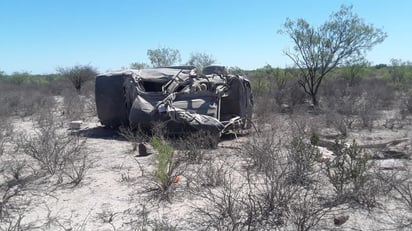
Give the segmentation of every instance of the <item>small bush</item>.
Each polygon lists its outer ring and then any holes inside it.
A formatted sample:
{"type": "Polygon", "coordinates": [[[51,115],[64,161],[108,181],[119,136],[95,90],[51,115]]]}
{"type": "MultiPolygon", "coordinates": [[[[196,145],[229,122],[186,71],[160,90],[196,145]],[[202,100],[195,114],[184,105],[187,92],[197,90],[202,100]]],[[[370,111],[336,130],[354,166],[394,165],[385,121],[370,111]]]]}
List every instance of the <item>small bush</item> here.
{"type": "Polygon", "coordinates": [[[288,94],[289,96],[288,103],[293,106],[301,105],[305,103],[307,98],[307,96],[300,85],[295,81],[289,85],[287,89],[288,89],[288,94]]]}
{"type": "Polygon", "coordinates": [[[221,187],[215,190],[209,188],[205,188],[204,191],[200,192],[202,199],[206,201],[206,206],[200,206],[196,207],[196,211],[200,219],[195,221],[205,230],[242,230],[245,226],[244,222],[246,218],[244,211],[244,206],[242,200],[242,186],[236,186],[233,178],[229,175],[224,175],[224,182],[221,187]]]}
{"type": "Polygon", "coordinates": [[[298,192],[299,187],[289,182],[288,170],[284,167],[277,167],[275,171],[270,172],[266,172],[263,176],[263,183],[261,186],[257,185],[254,185],[255,189],[251,191],[255,191],[255,193],[250,194],[250,198],[256,203],[260,206],[254,209],[258,216],[253,219],[257,219],[251,223],[260,223],[265,222],[269,223],[273,227],[280,227],[286,225],[288,213],[289,213],[289,205],[294,199],[298,192]]]}
{"type": "Polygon", "coordinates": [[[17,214],[17,216],[15,217],[8,217],[1,219],[0,220],[0,229],[2,230],[13,231],[28,230],[33,227],[28,226],[30,225],[22,225],[22,221],[24,217],[24,215],[22,214],[17,214]]]}
{"type": "Polygon", "coordinates": [[[126,230],[143,231],[147,231],[151,230],[156,231],[174,231],[181,230],[169,220],[166,218],[159,219],[155,219],[149,218],[149,210],[145,204],[137,205],[137,208],[129,209],[124,212],[121,216],[128,215],[126,216],[131,218],[126,222],[122,224],[120,228],[115,230],[126,230]]]}
{"type": "MultiPolygon", "coordinates": [[[[371,168],[371,164],[368,164],[369,157],[363,153],[362,149],[354,141],[349,147],[344,144],[336,145],[344,148],[340,149],[335,150],[336,157],[332,160],[326,163],[325,172],[336,193],[336,199],[338,203],[341,203],[353,201],[368,207],[373,207],[376,203],[376,194],[373,193],[375,189],[373,185],[374,181],[370,172],[371,168]]],[[[375,193],[379,193],[376,190],[375,193]]]]}
{"type": "Polygon", "coordinates": [[[148,140],[149,139],[147,135],[140,129],[133,129],[129,127],[125,127],[121,126],[123,127],[119,127],[118,134],[120,135],[129,141],[132,147],[132,149],[131,151],[133,152],[137,151],[138,147],[139,144],[148,140]]]}
{"type": "Polygon", "coordinates": [[[254,96],[254,115],[258,116],[259,117],[264,117],[269,115],[272,114],[278,110],[278,108],[275,99],[274,99],[268,95],[264,96],[254,96]]]}
{"type": "Polygon", "coordinates": [[[304,185],[310,183],[311,180],[310,177],[314,170],[314,166],[316,162],[320,157],[320,153],[318,149],[312,145],[305,142],[302,136],[297,136],[293,138],[288,147],[288,161],[290,169],[289,177],[291,182],[304,185]]]}
{"type": "Polygon", "coordinates": [[[381,187],[384,193],[388,199],[392,199],[398,202],[399,206],[394,210],[397,213],[393,215],[391,210],[387,211],[392,220],[395,227],[394,230],[410,230],[412,226],[412,171],[410,168],[409,163],[405,162],[404,163],[403,169],[395,169],[388,171],[380,171],[377,175],[382,183],[381,187]],[[402,214],[401,216],[398,214],[402,214]]]}
{"type": "Polygon", "coordinates": [[[4,117],[15,116],[26,117],[37,113],[45,108],[50,108],[55,105],[55,101],[53,97],[41,86],[34,84],[25,84],[20,86],[11,84],[6,84],[0,87],[0,116],[6,116],[4,117]]]}
{"type": "Polygon", "coordinates": [[[217,146],[218,134],[214,135],[207,132],[199,131],[200,132],[193,133],[189,135],[181,137],[173,142],[173,146],[181,153],[184,159],[189,163],[196,164],[200,164],[204,158],[206,152],[205,149],[214,148],[217,146]]]}
{"type": "Polygon", "coordinates": [[[289,205],[299,191],[300,185],[294,184],[296,173],[298,170],[290,166],[292,159],[288,157],[288,153],[284,153],[285,147],[279,140],[275,138],[273,130],[252,138],[250,143],[245,144],[242,150],[245,154],[251,164],[248,169],[247,176],[248,194],[243,199],[245,206],[244,210],[247,215],[245,225],[253,230],[258,230],[270,227],[281,227],[286,225],[288,214],[290,209],[289,205]],[[253,172],[257,169],[257,173],[253,172]]]}
{"type": "Polygon", "coordinates": [[[63,116],[69,120],[85,120],[87,116],[88,116],[86,111],[87,101],[86,97],[75,93],[71,91],[65,91],[63,97],[63,116]]]}
{"type": "Polygon", "coordinates": [[[2,156],[4,152],[6,142],[8,142],[11,137],[12,132],[13,128],[9,121],[5,118],[1,118],[0,116],[0,156],[2,156]]]}
{"type": "Polygon", "coordinates": [[[14,199],[20,195],[22,190],[18,185],[13,185],[13,186],[6,184],[2,184],[0,188],[0,193],[1,198],[0,205],[0,221],[1,221],[12,216],[11,211],[11,209],[12,211],[14,206],[12,205],[11,200],[14,199]]]}
{"type": "Polygon", "coordinates": [[[325,115],[326,118],[325,118],[327,126],[330,126],[337,130],[343,138],[347,136],[349,131],[347,130],[350,129],[351,129],[355,120],[354,119],[352,115],[343,115],[338,113],[330,112],[325,115]]]}
{"type": "Polygon", "coordinates": [[[407,117],[405,116],[412,114],[412,94],[410,94],[402,96],[401,100],[400,111],[401,114],[403,119],[407,117]]]}
{"type": "Polygon", "coordinates": [[[407,171],[401,171],[397,170],[389,172],[381,173],[378,175],[380,179],[386,187],[386,195],[391,195],[395,199],[403,204],[412,212],[412,171],[406,162],[403,168],[407,171]]]}
{"type": "Polygon", "coordinates": [[[84,178],[88,170],[92,167],[92,162],[91,164],[89,156],[88,152],[87,152],[80,150],[84,145],[84,141],[77,139],[73,142],[73,145],[78,149],[73,151],[75,152],[67,158],[67,163],[65,163],[65,167],[63,170],[63,174],[69,178],[71,182],[68,182],[74,186],[76,186],[81,183],[81,182],[84,178]]]}
{"type": "Polygon", "coordinates": [[[34,134],[22,133],[16,140],[16,146],[25,154],[36,160],[40,167],[40,170],[45,171],[49,174],[58,176],[58,182],[63,181],[63,176],[67,176],[71,180],[71,184],[78,185],[83,178],[86,172],[91,166],[89,162],[88,154],[85,145],[86,140],[78,136],[72,136],[63,133],[59,133],[57,129],[53,123],[50,123],[34,130],[34,134]]]}
{"type": "Polygon", "coordinates": [[[271,169],[279,157],[281,146],[281,141],[276,139],[273,132],[272,131],[268,132],[265,132],[259,135],[256,135],[250,138],[249,142],[243,145],[242,149],[242,153],[244,153],[246,157],[250,159],[249,163],[251,164],[249,167],[257,169],[259,171],[264,172],[271,169]]]}
{"type": "Polygon", "coordinates": [[[294,230],[300,231],[304,231],[315,230],[323,218],[329,214],[332,209],[331,207],[322,205],[321,199],[322,190],[319,185],[315,185],[314,189],[304,189],[299,191],[297,197],[298,199],[291,202],[291,209],[290,213],[289,218],[294,227],[294,230]]]}
{"type": "Polygon", "coordinates": [[[372,131],[374,124],[378,117],[376,108],[372,102],[364,102],[360,104],[357,110],[361,122],[361,126],[364,128],[366,128],[370,131],[372,131]]]}
{"type": "Polygon", "coordinates": [[[226,169],[227,165],[227,164],[223,162],[218,163],[211,161],[207,161],[206,163],[202,165],[197,173],[196,178],[201,187],[218,187],[223,185],[226,174],[227,176],[228,170],[226,169]]]}
{"type": "Polygon", "coordinates": [[[174,160],[174,152],[173,148],[169,145],[162,139],[155,136],[151,140],[151,144],[157,152],[156,157],[156,166],[154,175],[157,182],[157,189],[155,192],[159,195],[155,195],[163,199],[169,200],[172,192],[172,187],[176,178],[183,173],[183,171],[179,171],[179,167],[182,161],[178,159],[174,160]]]}
{"type": "Polygon", "coordinates": [[[365,94],[365,99],[374,105],[379,109],[388,109],[392,108],[394,101],[396,98],[396,89],[390,85],[388,81],[381,79],[375,78],[371,78],[369,79],[365,79],[362,83],[360,87],[362,92],[365,94]]]}
{"type": "Polygon", "coordinates": [[[5,161],[3,163],[4,165],[0,167],[1,176],[0,177],[0,193],[0,230],[23,230],[23,228],[28,229],[27,225],[22,225],[21,222],[27,209],[31,202],[31,199],[27,195],[28,191],[32,188],[32,183],[35,178],[31,175],[27,174],[28,167],[25,160],[16,159],[15,160],[5,161]]]}

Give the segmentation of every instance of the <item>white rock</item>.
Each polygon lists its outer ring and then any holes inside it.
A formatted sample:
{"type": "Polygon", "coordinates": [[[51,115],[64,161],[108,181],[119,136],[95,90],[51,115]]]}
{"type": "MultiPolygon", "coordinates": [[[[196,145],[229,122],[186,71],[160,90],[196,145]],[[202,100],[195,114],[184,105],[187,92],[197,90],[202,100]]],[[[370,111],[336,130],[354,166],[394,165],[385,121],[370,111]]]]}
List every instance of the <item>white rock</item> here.
{"type": "Polygon", "coordinates": [[[330,160],[335,158],[334,153],[326,148],[325,147],[315,146],[316,147],[317,147],[321,155],[321,161],[325,161],[330,160]]]}
{"type": "Polygon", "coordinates": [[[77,130],[81,128],[81,123],[82,125],[83,121],[79,120],[75,121],[71,121],[69,125],[70,129],[77,130]]]}
{"type": "Polygon", "coordinates": [[[405,168],[404,164],[401,161],[393,159],[386,159],[378,162],[379,164],[379,168],[383,170],[404,170],[405,168]]]}

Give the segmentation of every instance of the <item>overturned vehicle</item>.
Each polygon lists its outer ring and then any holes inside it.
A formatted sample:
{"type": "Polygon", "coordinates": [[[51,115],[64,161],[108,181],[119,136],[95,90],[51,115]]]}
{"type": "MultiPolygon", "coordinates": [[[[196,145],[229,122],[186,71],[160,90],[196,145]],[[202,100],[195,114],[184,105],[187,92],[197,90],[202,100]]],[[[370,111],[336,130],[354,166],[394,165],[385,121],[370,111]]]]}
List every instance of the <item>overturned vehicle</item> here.
{"type": "Polygon", "coordinates": [[[225,67],[219,66],[209,66],[204,68],[201,74],[197,74],[194,66],[174,66],[170,67],[155,68],[136,70],[126,70],[101,74],[96,77],[95,88],[95,93],[97,112],[100,122],[107,127],[115,128],[121,126],[129,126],[133,128],[142,128],[149,129],[156,123],[160,121],[164,122],[166,132],[170,134],[178,134],[193,131],[206,131],[218,134],[233,132],[250,128],[253,103],[250,83],[244,76],[228,74],[225,67]]]}

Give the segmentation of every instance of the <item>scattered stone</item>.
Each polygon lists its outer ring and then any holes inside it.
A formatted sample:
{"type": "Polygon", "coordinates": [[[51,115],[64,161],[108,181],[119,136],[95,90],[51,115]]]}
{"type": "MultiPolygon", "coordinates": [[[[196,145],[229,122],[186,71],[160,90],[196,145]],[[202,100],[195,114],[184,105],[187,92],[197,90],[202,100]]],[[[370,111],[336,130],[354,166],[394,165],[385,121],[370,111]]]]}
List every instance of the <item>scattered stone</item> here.
{"type": "Polygon", "coordinates": [[[405,170],[405,168],[402,162],[398,160],[392,159],[386,159],[388,160],[383,160],[378,162],[379,169],[384,170],[405,170]]]}
{"type": "Polygon", "coordinates": [[[314,111],[316,108],[316,107],[313,103],[309,103],[308,108],[308,110],[310,110],[314,111]]]}
{"type": "Polygon", "coordinates": [[[145,156],[149,155],[147,151],[147,149],[146,145],[142,144],[144,143],[139,143],[138,147],[139,155],[140,156],[145,156]]]}
{"type": "MultiPolygon", "coordinates": [[[[374,150],[369,155],[373,159],[410,159],[411,154],[405,152],[400,150],[401,149],[398,145],[405,142],[410,140],[407,138],[401,138],[403,139],[398,139],[387,142],[382,143],[368,144],[361,144],[357,146],[365,151],[370,150],[374,150]]],[[[328,139],[325,139],[325,136],[321,136],[320,138],[315,140],[316,141],[311,140],[311,144],[317,146],[324,147],[330,151],[334,151],[338,149],[341,149],[345,147],[350,147],[351,143],[340,144],[342,143],[337,143],[328,139]]]]}
{"type": "Polygon", "coordinates": [[[317,140],[316,144],[312,143],[312,145],[314,145],[326,148],[331,151],[337,150],[338,149],[342,149],[344,146],[335,142],[336,141],[332,141],[324,139],[321,139],[317,140]]]}
{"type": "Polygon", "coordinates": [[[78,130],[80,129],[83,122],[84,121],[78,120],[76,121],[71,121],[69,125],[70,129],[73,130],[78,130]]]}
{"type": "Polygon", "coordinates": [[[153,148],[148,144],[143,143],[139,143],[138,148],[139,155],[137,156],[147,156],[153,154],[154,152],[153,148]]]}
{"type": "Polygon", "coordinates": [[[374,152],[370,155],[372,159],[378,160],[395,159],[410,159],[411,155],[408,153],[402,151],[392,150],[383,150],[379,151],[376,151],[374,152]]]}
{"type": "Polygon", "coordinates": [[[341,215],[343,216],[334,217],[334,224],[337,226],[339,226],[343,224],[349,219],[349,215],[341,215]]]}
{"type": "Polygon", "coordinates": [[[320,161],[323,162],[331,160],[335,158],[335,156],[333,152],[324,147],[316,146],[314,147],[317,147],[320,153],[320,161]]]}
{"type": "Polygon", "coordinates": [[[281,113],[291,113],[293,111],[291,107],[287,104],[282,104],[281,103],[280,108],[281,113]]]}
{"type": "Polygon", "coordinates": [[[409,138],[400,138],[402,139],[398,139],[383,143],[368,144],[360,145],[361,148],[387,148],[391,146],[395,146],[401,143],[403,143],[409,141],[409,138]]]}
{"type": "Polygon", "coordinates": [[[408,159],[410,158],[410,154],[401,151],[391,150],[386,150],[382,151],[384,159],[408,159]]]}
{"type": "Polygon", "coordinates": [[[322,138],[329,140],[334,140],[342,138],[342,134],[338,133],[331,133],[329,134],[320,134],[319,136],[322,138]]]}

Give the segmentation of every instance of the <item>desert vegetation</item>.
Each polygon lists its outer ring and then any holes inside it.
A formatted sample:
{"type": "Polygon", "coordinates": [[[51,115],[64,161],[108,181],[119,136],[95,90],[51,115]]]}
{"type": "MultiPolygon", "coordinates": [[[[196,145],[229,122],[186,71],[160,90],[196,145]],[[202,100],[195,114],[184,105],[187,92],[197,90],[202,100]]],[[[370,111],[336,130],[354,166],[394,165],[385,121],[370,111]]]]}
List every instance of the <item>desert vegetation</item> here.
{"type": "MultiPolygon", "coordinates": [[[[29,73],[0,74],[0,230],[303,230],[410,230],[412,226],[412,175],[410,158],[412,150],[412,66],[410,62],[397,59],[390,60],[390,64],[373,65],[356,55],[355,60],[332,59],[320,73],[312,72],[322,67],[300,65],[299,53],[288,53],[297,62],[295,67],[279,68],[266,65],[255,70],[242,70],[236,67],[228,68],[233,73],[245,73],[249,76],[254,94],[254,110],[253,125],[247,134],[229,134],[221,136],[218,145],[209,143],[216,138],[201,132],[179,137],[166,136],[160,123],[150,133],[125,127],[113,130],[100,126],[94,104],[93,77],[97,70],[89,65],[61,68],[56,75],[33,75],[29,73]],[[80,130],[72,129],[68,123],[74,120],[83,120],[80,130]]],[[[148,50],[152,66],[172,65],[180,61],[179,50],[167,48],[148,50]]],[[[193,53],[187,63],[201,67],[215,62],[212,57],[202,53],[193,53]]],[[[305,32],[316,31],[302,21],[286,21],[286,34],[293,35],[297,25],[304,26],[305,32]]],[[[386,34],[368,27],[376,39],[364,46],[370,46],[383,40],[386,34]]],[[[350,8],[344,7],[337,15],[353,17],[350,8]]],[[[141,68],[151,65],[134,62],[130,67],[141,68]]],[[[315,43],[317,53],[328,42],[315,43]]]]}
{"type": "Polygon", "coordinates": [[[350,72],[347,66],[335,68],[319,88],[319,107],[311,107],[310,100],[297,82],[298,69],[290,68],[282,69],[269,66],[246,72],[252,82],[255,99],[254,127],[245,135],[227,135],[222,137],[216,148],[204,144],[208,134],[197,133],[182,137],[168,137],[163,134],[161,125],[150,134],[122,127],[117,131],[100,128],[93,108],[93,88],[85,85],[79,93],[62,75],[39,76],[17,73],[1,77],[2,103],[0,144],[1,162],[1,201],[0,206],[1,230],[57,229],[87,230],[92,228],[114,230],[280,230],[359,229],[374,230],[379,228],[407,230],[411,228],[412,211],[411,202],[410,139],[411,115],[410,96],[412,67],[401,60],[398,65],[377,66],[363,65],[360,72],[350,72]],[[73,120],[85,120],[81,130],[69,130],[68,123],[73,120]],[[24,93],[33,92],[35,97],[24,97],[24,93]],[[142,146],[148,149],[143,153],[142,146]],[[84,204],[85,200],[93,202],[84,204]]]}

